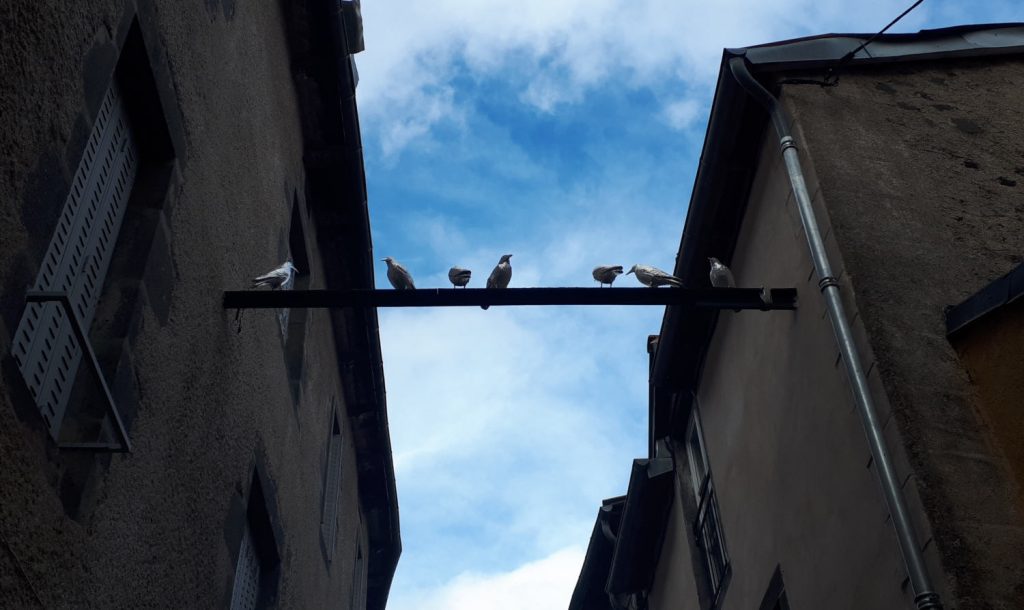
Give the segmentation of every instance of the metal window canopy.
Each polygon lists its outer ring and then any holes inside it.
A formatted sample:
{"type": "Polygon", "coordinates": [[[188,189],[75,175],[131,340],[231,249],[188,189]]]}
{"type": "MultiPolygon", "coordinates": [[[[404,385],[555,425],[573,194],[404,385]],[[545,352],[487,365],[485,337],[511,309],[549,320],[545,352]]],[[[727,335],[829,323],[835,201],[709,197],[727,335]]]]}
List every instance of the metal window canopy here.
{"type": "Polygon", "coordinates": [[[104,451],[111,452],[131,452],[131,443],[122,420],[114,402],[112,394],[101,370],[94,351],[86,336],[81,323],[71,303],[68,292],[29,291],[26,295],[25,299],[27,303],[37,303],[56,302],[60,304],[68,318],[76,340],[81,347],[95,381],[99,386],[108,407],[109,414],[113,422],[119,441],[115,443],[99,442],[82,442],[62,443],[58,441],[58,448],[70,450],[104,451]]]}
{"type": "Polygon", "coordinates": [[[673,306],[701,309],[762,310],[796,310],[797,292],[796,288],[776,288],[769,291],[770,301],[764,302],[761,288],[528,288],[484,289],[430,288],[410,290],[349,289],[345,290],[225,291],[223,301],[224,309],[307,308],[394,307],[538,306],[568,305],[673,306]]]}

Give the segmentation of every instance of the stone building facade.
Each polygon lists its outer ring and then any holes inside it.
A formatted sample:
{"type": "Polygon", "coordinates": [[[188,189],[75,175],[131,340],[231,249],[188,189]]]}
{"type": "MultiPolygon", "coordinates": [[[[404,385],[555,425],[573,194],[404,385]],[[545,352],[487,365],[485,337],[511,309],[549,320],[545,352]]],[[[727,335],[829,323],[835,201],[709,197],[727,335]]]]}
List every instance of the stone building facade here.
{"type": "Polygon", "coordinates": [[[371,288],[374,281],[355,90],[358,78],[352,55],[363,49],[359,3],[309,0],[254,3],[145,0],[13,1],[0,6],[0,373],[0,606],[7,608],[384,608],[401,547],[376,314],[373,310],[224,311],[222,292],[248,288],[249,279],[291,258],[299,269],[293,288],[371,288]],[[65,295],[86,340],[76,339],[74,322],[59,301],[26,304],[26,295],[42,293],[42,299],[65,295]]]}
{"type": "Polygon", "coordinates": [[[650,456],[635,462],[627,494],[602,506],[570,608],[878,609],[938,607],[915,597],[819,282],[776,132],[764,107],[735,80],[729,61],[741,57],[751,73],[785,107],[827,254],[832,263],[882,433],[910,519],[911,537],[944,608],[1009,610],[1024,607],[1024,484],[1020,438],[1024,438],[1020,313],[1024,235],[1024,25],[967,26],[880,38],[843,60],[868,37],[831,35],[726,51],[675,271],[690,286],[708,285],[708,256],[728,262],[740,286],[797,287],[800,301],[795,312],[705,312],[667,308],[660,336],[651,338],[650,456]]]}

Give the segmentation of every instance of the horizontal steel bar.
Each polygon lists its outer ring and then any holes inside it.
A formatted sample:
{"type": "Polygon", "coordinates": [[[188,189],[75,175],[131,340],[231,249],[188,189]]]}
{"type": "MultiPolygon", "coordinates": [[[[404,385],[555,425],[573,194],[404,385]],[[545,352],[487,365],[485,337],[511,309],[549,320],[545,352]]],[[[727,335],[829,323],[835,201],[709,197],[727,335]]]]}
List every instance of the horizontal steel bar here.
{"type": "Polygon", "coordinates": [[[383,307],[453,307],[482,306],[615,305],[681,306],[706,309],[790,310],[796,308],[796,288],[770,289],[770,303],[764,303],[759,288],[697,288],[693,289],[671,288],[554,288],[448,289],[389,290],[323,290],[225,291],[223,301],[224,309],[383,307]]]}
{"type": "Polygon", "coordinates": [[[99,451],[116,453],[117,452],[124,452],[124,448],[120,445],[100,442],[84,442],[80,443],[62,443],[57,446],[61,449],[66,450],[99,451]]]}

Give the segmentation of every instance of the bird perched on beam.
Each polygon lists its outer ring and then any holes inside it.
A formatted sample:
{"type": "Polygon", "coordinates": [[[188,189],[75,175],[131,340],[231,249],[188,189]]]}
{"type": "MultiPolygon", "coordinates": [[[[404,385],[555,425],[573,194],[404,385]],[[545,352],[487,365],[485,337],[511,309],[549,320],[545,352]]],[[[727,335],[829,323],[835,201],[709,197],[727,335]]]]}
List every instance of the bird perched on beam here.
{"type": "Polygon", "coordinates": [[[298,273],[298,269],[294,266],[291,260],[287,260],[278,267],[265,274],[252,279],[252,288],[256,288],[268,286],[272,289],[290,289],[294,283],[294,277],[298,273]]]}
{"type": "Polygon", "coordinates": [[[593,269],[592,275],[595,280],[599,282],[600,286],[607,284],[611,286],[617,277],[623,273],[623,266],[598,266],[593,269]]]}
{"type": "Polygon", "coordinates": [[[386,257],[382,259],[387,265],[387,277],[392,286],[397,290],[416,289],[411,274],[400,264],[390,257],[386,257]]]}
{"type": "Polygon", "coordinates": [[[709,277],[711,285],[717,288],[731,288],[735,287],[735,281],[732,273],[729,268],[714,257],[709,257],[710,268],[709,277]]]}
{"type": "MultiPolygon", "coordinates": [[[[732,273],[729,268],[714,257],[709,257],[708,259],[710,266],[709,277],[711,285],[716,288],[735,288],[735,281],[732,273]]],[[[741,309],[734,309],[733,312],[739,312],[741,309]]]]}
{"type": "Polygon", "coordinates": [[[639,282],[645,285],[654,288],[665,285],[681,288],[683,285],[680,279],[666,272],[651,266],[646,265],[636,264],[631,267],[627,274],[633,273],[639,282]]]}
{"type": "Polygon", "coordinates": [[[471,277],[471,270],[456,267],[452,267],[448,273],[448,277],[454,288],[455,287],[461,287],[465,288],[469,282],[471,277]]]}
{"type": "MultiPolygon", "coordinates": [[[[492,271],[486,283],[486,289],[502,289],[507,288],[511,280],[512,272],[510,261],[512,254],[506,254],[501,256],[499,262],[492,271]]],[[[486,311],[490,305],[484,305],[480,307],[486,311]]]]}
{"type": "MultiPolygon", "coordinates": [[[[298,271],[289,258],[278,267],[272,270],[267,273],[252,279],[251,288],[269,287],[273,290],[281,289],[286,290],[291,289],[294,284],[294,279],[298,271]]],[[[237,333],[241,332],[242,309],[237,309],[235,320],[237,333]]]]}

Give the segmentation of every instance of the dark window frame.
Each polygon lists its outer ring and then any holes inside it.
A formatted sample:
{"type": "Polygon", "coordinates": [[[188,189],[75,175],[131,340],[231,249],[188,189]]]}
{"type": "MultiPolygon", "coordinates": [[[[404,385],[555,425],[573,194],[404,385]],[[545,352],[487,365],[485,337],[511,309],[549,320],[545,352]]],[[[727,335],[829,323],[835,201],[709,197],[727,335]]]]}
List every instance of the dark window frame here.
{"type": "MultiPolygon", "coordinates": [[[[278,321],[281,333],[287,375],[293,402],[297,405],[301,395],[301,387],[305,361],[305,341],[310,310],[306,308],[278,310],[278,321]]],[[[299,195],[295,192],[292,202],[288,238],[288,257],[298,269],[291,286],[281,288],[295,290],[309,290],[311,269],[306,227],[303,221],[299,195]]]]}
{"type": "Polygon", "coordinates": [[[731,576],[732,571],[721,520],[718,500],[698,410],[695,404],[686,430],[685,445],[690,481],[689,495],[694,507],[690,521],[694,546],[699,559],[700,568],[695,575],[701,583],[706,594],[706,607],[712,609],[720,607],[731,576]]]}
{"type": "Polygon", "coordinates": [[[781,566],[777,565],[758,610],[790,610],[781,571],[781,566]]]}
{"type": "Polygon", "coordinates": [[[234,574],[229,599],[229,607],[233,607],[235,591],[239,583],[235,580],[238,575],[239,564],[242,560],[242,552],[247,542],[251,544],[259,566],[259,572],[255,608],[267,608],[276,605],[281,574],[280,534],[274,527],[276,508],[273,489],[267,485],[263,469],[259,464],[253,467],[245,510],[243,528],[235,558],[234,574]],[[246,540],[246,529],[250,535],[246,540]]]}
{"type": "Polygon", "coordinates": [[[329,565],[333,562],[337,538],[338,522],[341,512],[341,494],[344,477],[344,437],[336,398],[331,398],[329,429],[326,442],[321,501],[320,538],[325,563],[329,565]],[[332,474],[336,479],[332,483],[332,474]]]}
{"type": "MultiPolygon", "coordinates": [[[[115,410],[120,416],[122,429],[128,431],[137,411],[137,392],[132,382],[131,348],[136,338],[140,306],[144,301],[155,310],[162,309],[154,301],[163,300],[163,291],[151,285],[147,267],[155,239],[167,243],[167,235],[161,231],[162,211],[171,193],[178,153],[168,125],[169,108],[162,104],[159,66],[152,61],[139,18],[134,16],[108,76],[90,82],[99,97],[87,99],[86,106],[96,105],[96,111],[85,111],[87,130],[69,144],[68,157],[78,159],[74,172],[77,176],[93,145],[93,134],[102,118],[106,98],[112,95],[120,99],[119,105],[131,136],[135,169],[117,231],[99,221],[92,232],[105,234],[113,244],[102,282],[91,293],[93,313],[86,316],[77,304],[76,309],[87,342],[94,352],[106,389],[96,380],[86,357],[81,358],[70,374],[68,390],[59,412],[44,418],[51,438],[59,448],[102,452],[126,450],[128,442],[115,442],[110,416],[115,410]],[[146,299],[138,298],[141,283],[147,283],[146,299]]],[[[86,480],[76,477],[74,481],[62,481],[62,500],[69,514],[76,514],[86,480]]],[[[63,195],[61,210],[62,217],[73,191],[81,193],[81,184],[71,184],[63,195]]],[[[54,218],[54,235],[67,229],[60,218],[54,218]]],[[[36,411],[43,412],[36,398],[31,398],[36,411]]],[[[90,457],[75,457],[76,461],[89,461],[90,457]]],[[[84,355],[90,350],[84,345],[79,346],[84,355]]],[[[28,316],[28,307],[21,315],[28,316]]],[[[92,275],[99,278],[94,267],[92,275]]]]}

